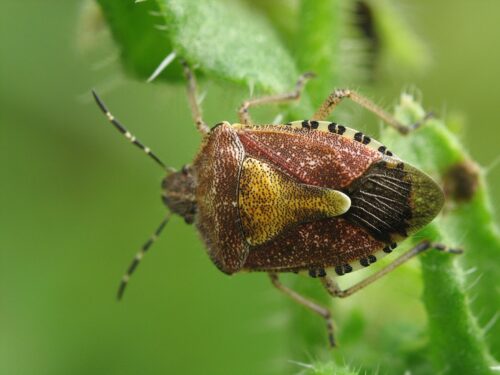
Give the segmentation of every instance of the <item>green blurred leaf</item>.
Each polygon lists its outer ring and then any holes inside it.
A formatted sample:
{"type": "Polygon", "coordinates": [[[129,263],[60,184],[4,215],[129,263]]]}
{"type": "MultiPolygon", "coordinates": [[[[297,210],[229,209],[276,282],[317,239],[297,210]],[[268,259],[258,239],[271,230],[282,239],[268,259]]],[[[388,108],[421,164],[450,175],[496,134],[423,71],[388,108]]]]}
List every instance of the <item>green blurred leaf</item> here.
{"type": "Polygon", "coordinates": [[[340,16],[341,13],[340,2],[336,0],[320,0],[314,1],[302,0],[300,3],[300,20],[295,47],[300,67],[304,70],[312,71],[318,74],[318,79],[311,81],[305,89],[311,96],[316,106],[319,106],[321,103],[334,88],[333,85],[339,83],[340,48],[342,24],[340,16]]]}
{"type": "Polygon", "coordinates": [[[369,2],[374,18],[374,26],[380,42],[381,51],[387,61],[386,62],[390,67],[391,74],[408,70],[419,72],[428,67],[431,61],[428,49],[426,45],[410,27],[407,18],[403,16],[394,2],[383,0],[376,0],[369,2]]]}

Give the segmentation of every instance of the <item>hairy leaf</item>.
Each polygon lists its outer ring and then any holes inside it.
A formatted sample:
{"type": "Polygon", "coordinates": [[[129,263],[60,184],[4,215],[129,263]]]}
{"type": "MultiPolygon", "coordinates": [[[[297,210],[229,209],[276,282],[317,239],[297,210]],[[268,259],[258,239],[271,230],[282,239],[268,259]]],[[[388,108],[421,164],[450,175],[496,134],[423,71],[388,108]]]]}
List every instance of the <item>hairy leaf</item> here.
{"type": "MultiPolygon", "coordinates": [[[[283,46],[272,27],[264,17],[236,1],[224,2],[213,0],[151,0],[139,2],[125,1],[99,0],[113,35],[122,52],[122,60],[128,71],[143,79],[147,79],[166,57],[172,52],[211,77],[219,78],[246,85],[251,87],[255,86],[267,91],[278,92],[288,91],[299,75],[293,59],[283,46]]],[[[179,65],[174,64],[160,75],[160,79],[175,80],[182,77],[179,65]]]]}

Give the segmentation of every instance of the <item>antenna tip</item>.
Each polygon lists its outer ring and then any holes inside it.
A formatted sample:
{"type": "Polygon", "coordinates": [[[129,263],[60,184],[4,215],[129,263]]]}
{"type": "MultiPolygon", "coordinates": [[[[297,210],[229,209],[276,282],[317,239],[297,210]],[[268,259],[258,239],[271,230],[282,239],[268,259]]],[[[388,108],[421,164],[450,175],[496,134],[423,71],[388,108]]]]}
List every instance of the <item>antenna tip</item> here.
{"type": "Polygon", "coordinates": [[[117,297],[116,297],[118,302],[120,302],[122,300],[124,292],[126,285],[126,283],[125,282],[121,282],[117,293],[117,297]]]}
{"type": "Polygon", "coordinates": [[[106,114],[108,111],[108,110],[104,103],[97,94],[95,90],[93,89],[91,89],[91,91],[95,101],[102,111],[102,112],[106,114]]]}

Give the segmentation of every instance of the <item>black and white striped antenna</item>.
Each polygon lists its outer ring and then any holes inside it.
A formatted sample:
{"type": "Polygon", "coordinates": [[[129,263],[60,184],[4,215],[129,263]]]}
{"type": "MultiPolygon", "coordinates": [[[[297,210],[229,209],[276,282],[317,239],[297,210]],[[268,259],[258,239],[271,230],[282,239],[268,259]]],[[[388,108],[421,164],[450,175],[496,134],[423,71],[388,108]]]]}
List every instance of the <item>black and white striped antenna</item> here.
{"type": "Polygon", "coordinates": [[[133,144],[142,150],[158,164],[164,169],[167,169],[166,165],[159,158],[156,154],[152,152],[150,148],[146,146],[141,142],[132,134],[113,116],[104,103],[93,89],[92,92],[95,100],[99,107],[106,116],[109,122],[122,134],[133,144]]]}
{"type": "MultiPolygon", "coordinates": [[[[146,146],[133,135],[114,117],[94,90],[92,90],[93,97],[101,110],[106,116],[109,122],[133,144],[142,150],[152,159],[165,170],[172,172],[171,168],[167,168],[165,164],[152,152],[150,148],[146,146]]],[[[118,290],[117,295],[118,301],[122,298],[126,287],[131,276],[134,272],[146,253],[157,239],[165,227],[170,217],[170,212],[167,215],[157,228],[154,233],[136,254],[122,278],[118,290]]]]}

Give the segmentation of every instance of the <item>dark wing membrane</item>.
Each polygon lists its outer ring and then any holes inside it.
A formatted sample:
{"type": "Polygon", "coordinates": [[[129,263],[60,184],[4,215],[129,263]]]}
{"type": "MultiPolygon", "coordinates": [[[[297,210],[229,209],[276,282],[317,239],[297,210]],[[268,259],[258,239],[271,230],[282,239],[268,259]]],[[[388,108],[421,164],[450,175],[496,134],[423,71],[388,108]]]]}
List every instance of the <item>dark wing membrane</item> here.
{"type": "Polygon", "coordinates": [[[412,189],[411,179],[407,178],[408,173],[404,170],[405,164],[401,162],[394,163],[381,161],[374,164],[358,179],[347,188],[347,193],[351,199],[351,209],[343,216],[349,221],[367,229],[376,239],[389,243],[397,241],[397,237],[407,237],[412,215],[411,199],[412,189]]]}
{"type": "Polygon", "coordinates": [[[397,242],[427,225],[440,211],[444,202],[443,192],[437,183],[430,177],[413,166],[391,158],[375,163],[359,178],[350,185],[346,190],[351,199],[351,209],[343,216],[349,221],[365,228],[377,239],[388,243],[397,242]]]}

